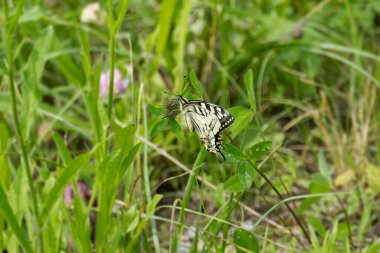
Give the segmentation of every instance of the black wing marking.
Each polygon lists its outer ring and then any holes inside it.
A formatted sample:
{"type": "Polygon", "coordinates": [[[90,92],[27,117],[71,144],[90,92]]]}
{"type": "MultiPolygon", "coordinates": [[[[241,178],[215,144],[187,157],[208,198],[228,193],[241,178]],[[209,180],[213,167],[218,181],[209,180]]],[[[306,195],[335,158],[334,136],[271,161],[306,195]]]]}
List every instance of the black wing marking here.
{"type": "Polygon", "coordinates": [[[219,153],[225,161],[225,157],[220,150],[220,146],[223,144],[222,132],[234,122],[234,117],[226,110],[220,106],[203,101],[197,100],[187,100],[181,97],[181,101],[183,106],[183,111],[186,123],[191,131],[196,131],[200,138],[202,142],[206,147],[208,151],[216,154],[219,153]]]}

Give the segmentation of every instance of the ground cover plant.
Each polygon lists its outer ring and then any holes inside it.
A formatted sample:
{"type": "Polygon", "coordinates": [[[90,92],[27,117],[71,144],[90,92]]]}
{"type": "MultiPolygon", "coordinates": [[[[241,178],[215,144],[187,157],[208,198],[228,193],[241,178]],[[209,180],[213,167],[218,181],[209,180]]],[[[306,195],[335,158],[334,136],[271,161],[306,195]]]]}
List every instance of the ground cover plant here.
{"type": "Polygon", "coordinates": [[[0,252],[276,252],[380,252],[380,197],[380,141],[379,60],[380,2],[376,0],[273,1],[195,0],[100,1],[1,0],[0,20],[0,252]],[[195,100],[204,100],[223,107],[236,119],[223,133],[224,142],[221,148],[225,161],[204,148],[197,133],[188,131],[177,118],[165,117],[165,107],[177,94],[195,100]]]}

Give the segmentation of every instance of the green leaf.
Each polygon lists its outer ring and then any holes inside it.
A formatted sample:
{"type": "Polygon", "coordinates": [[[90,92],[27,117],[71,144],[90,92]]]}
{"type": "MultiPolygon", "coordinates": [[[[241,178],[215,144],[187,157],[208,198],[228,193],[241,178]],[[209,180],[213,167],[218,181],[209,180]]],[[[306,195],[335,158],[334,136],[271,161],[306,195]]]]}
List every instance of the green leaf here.
{"type": "Polygon", "coordinates": [[[6,125],[1,122],[0,123],[0,155],[6,153],[9,147],[10,142],[8,129],[7,129],[6,125]]]}
{"type": "MultiPolygon", "coordinates": [[[[314,194],[330,192],[331,190],[330,184],[327,178],[321,174],[317,173],[312,175],[312,177],[311,181],[309,185],[309,189],[310,193],[314,194]]],[[[311,197],[304,200],[303,201],[297,210],[297,214],[300,214],[306,210],[320,199],[320,197],[311,197]]]]}
{"type": "Polygon", "coordinates": [[[326,229],[324,225],[323,225],[321,221],[314,217],[310,216],[311,217],[307,217],[307,222],[314,227],[314,228],[319,234],[322,238],[324,237],[326,233],[326,229]]]}
{"type": "Polygon", "coordinates": [[[169,119],[169,124],[171,128],[171,129],[174,134],[178,139],[183,140],[185,139],[184,136],[183,130],[182,129],[178,123],[173,119],[169,119]]]}
{"type": "Polygon", "coordinates": [[[319,170],[322,175],[326,178],[328,179],[330,185],[332,185],[331,175],[330,174],[329,170],[324,154],[322,150],[319,151],[318,160],[319,170]]]}
{"type": "Polygon", "coordinates": [[[249,158],[250,159],[255,161],[259,160],[269,153],[270,150],[272,146],[272,141],[262,141],[260,142],[255,144],[251,147],[246,150],[246,154],[249,158]]]}
{"type": "Polygon", "coordinates": [[[231,137],[234,138],[244,129],[246,128],[248,124],[252,121],[253,115],[253,114],[252,110],[250,110],[244,107],[233,107],[228,110],[234,117],[235,118],[235,122],[231,125],[229,129],[231,129],[231,137]]]}
{"type": "Polygon", "coordinates": [[[158,121],[152,126],[152,127],[150,131],[150,137],[152,138],[160,132],[163,127],[167,124],[169,119],[162,119],[158,121]]]}
{"type": "Polygon", "coordinates": [[[147,219],[150,219],[153,215],[156,209],[156,207],[160,200],[162,199],[163,195],[159,194],[155,194],[153,198],[148,204],[146,210],[146,215],[147,219]]]}
{"type": "Polygon", "coordinates": [[[17,219],[8,201],[8,200],[7,196],[3,190],[2,186],[0,184],[0,211],[1,217],[2,217],[7,221],[7,225],[11,228],[14,233],[26,252],[31,253],[33,252],[31,245],[23,230],[18,224],[17,219]]]}
{"type": "Polygon", "coordinates": [[[50,25],[44,32],[42,32],[40,37],[35,41],[33,49],[28,59],[23,77],[23,81],[24,85],[22,87],[23,94],[22,105],[22,129],[23,137],[26,141],[31,137],[30,132],[35,120],[37,119],[36,111],[41,98],[39,87],[40,87],[40,81],[44,68],[47,58],[46,56],[48,53],[52,44],[53,36],[53,29],[50,25]]]}
{"type": "Polygon", "coordinates": [[[114,150],[121,150],[122,152],[122,157],[123,157],[127,156],[129,151],[133,148],[136,130],[136,125],[132,124],[125,127],[119,128],[121,127],[115,127],[116,132],[115,139],[116,144],[114,150]]]}
{"type": "Polygon", "coordinates": [[[68,150],[66,145],[60,135],[56,133],[54,133],[53,136],[54,141],[58,149],[62,159],[63,160],[65,165],[69,164],[72,160],[69,150],[68,150]]]}
{"type": "Polygon", "coordinates": [[[256,111],[256,102],[254,88],[253,74],[252,69],[249,69],[244,76],[244,84],[247,91],[247,94],[250,106],[251,106],[251,109],[253,112],[254,115],[256,111]]]}
{"type": "Polygon", "coordinates": [[[130,165],[131,165],[140,149],[142,143],[138,143],[130,150],[126,158],[123,160],[122,165],[120,168],[120,172],[121,178],[123,177],[126,171],[130,165]]]}
{"type": "Polygon", "coordinates": [[[214,194],[215,205],[219,208],[220,208],[225,204],[226,200],[225,192],[223,188],[223,184],[219,183],[217,186],[216,190],[214,194]]]}
{"type": "Polygon", "coordinates": [[[156,105],[148,104],[148,106],[147,107],[149,112],[153,115],[158,117],[163,115],[164,109],[162,105],[160,106],[161,105],[156,105]]]}
{"type": "Polygon", "coordinates": [[[161,57],[167,46],[168,42],[168,38],[171,30],[175,12],[176,8],[176,3],[173,3],[173,0],[164,0],[161,4],[161,8],[157,24],[153,32],[149,36],[147,43],[147,48],[150,50],[154,49],[155,53],[154,58],[150,67],[149,75],[151,75],[155,72],[159,65],[161,57]]]}
{"type": "Polygon", "coordinates": [[[380,252],[380,239],[378,239],[368,247],[364,252],[365,253],[376,253],[380,252]]]}
{"type": "Polygon", "coordinates": [[[330,192],[331,190],[330,184],[328,179],[323,175],[319,173],[316,173],[312,175],[312,180],[309,186],[309,190],[310,192],[315,194],[319,193],[323,193],[330,192]]]}
{"type": "Polygon", "coordinates": [[[253,181],[254,177],[254,172],[252,167],[246,162],[241,162],[238,167],[237,172],[240,182],[241,182],[245,189],[249,189],[253,181]]]}
{"type": "Polygon", "coordinates": [[[63,171],[63,172],[57,179],[53,187],[49,193],[43,205],[41,216],[41,220],[46,220],[55,206],[62,197],[64,191],[67,186],[71,180],[73,180],[79,171],[81,169],[86,166],[91,156],[91,153],[88,153],[81,155],[71,162],[68,165],[63,171]]]}
{"type": "Polygon", "coordinates": [[[124,230],[127,234],[128,233],[134,230],[135,230],[139,222],[139,215],[138,210],[136,205],[132,205],[134,206],[129,207],[128,211],[125,214],[123,218],[122,225],[123,223],[124,230]]]}
{"type": "Polygon", "coordinates": [[[120,27],[124,18],[126,14],[129,3],[129,0],[121,0],[118,5],[117,10],[117,18],[113,28],[113,33],[116,33],[120,27]]]}
{"type": "Polygon", "coordinates": [[[226,158],[226,160],[232,162],[245,160],[244,154],[235,146],[231,144],[225,144],[223,147],[223,152],[226,158]]]}
{"type": "MultiPolygon", "coordinates": [[[[14,32],[18,24],[19,17],[21,16],[23,10],[24,2],[23,0],[19,0],[21,1],[16,1],[16,11],[13,15],[9,16],[9,18],[6,23],[6,32],[10,35],[14,32]]],[[[8,2],[6,1],[2,3],[8,4],[8,2]]]]}
{"type": "Polygon", "coordinates": [[[233,241],[235,245],[237,253],[241,253],[250,252],[258,253],[259,251],[259,244],[254,234],[249,231],[242,229],[237,229],[234,233],[233,237],[233,241]]]}
{"type": "Polygon", "coordinates": [[[194,88],[201,97],[203,97],[203,91],[202,84],[199,82],[195,73],[193,69],[190,73],[190,82],[194,88]]]}
{"type": "Polygon", "coordinates": [[[227,180],[224,184],[224,185],[223,189],[228,192],[241,192],[245,190],[245,188],[243,184],[241,182],[238,175],[236,174],[235,174],[227,180]]]}

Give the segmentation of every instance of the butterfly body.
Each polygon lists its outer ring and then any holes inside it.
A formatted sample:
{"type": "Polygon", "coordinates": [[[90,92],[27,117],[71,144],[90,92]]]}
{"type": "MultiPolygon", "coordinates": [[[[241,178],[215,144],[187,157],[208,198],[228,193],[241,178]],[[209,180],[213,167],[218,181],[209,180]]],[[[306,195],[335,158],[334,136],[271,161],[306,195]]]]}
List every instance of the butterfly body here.
{"type": "Polygon", "coordinates": [[[190,131],[196,131],[200,138],[202,143],[204,144],[208,151],[212,153],[219,154],[225,159],[225,158],[220,149],[223,139],[221,135],[223,130],[230,126],[234,122],[234,118],[228,111],[221,107],[217,105],[200,100],[187,100],[182,96],[178,96],[180,115],[182,119],[182,124],[186,127],[188,127],[190,131]]]}

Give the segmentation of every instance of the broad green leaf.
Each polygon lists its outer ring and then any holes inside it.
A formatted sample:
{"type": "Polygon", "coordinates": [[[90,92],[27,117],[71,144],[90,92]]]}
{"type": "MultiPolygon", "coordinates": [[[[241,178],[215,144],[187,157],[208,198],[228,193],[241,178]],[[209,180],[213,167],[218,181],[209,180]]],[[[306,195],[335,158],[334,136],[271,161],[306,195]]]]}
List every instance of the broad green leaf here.
{"type": "Polygon", "coordinates": [[[3,188],[3,189],[8,190],[10,185],[11,185],[11,172],[7,155],[4,155],[0,154],[0,186],[4,187],[3,188]]]}
{"type": "Polygon", "coordinates": [[[150,219],[153,215],[156,209],[157,205],[162,198],[164,196],[160,194],[155,194],[153,198],[148,204],[146,208],[146,215],[147,219],[150,219]]]}
{"type": "Polygon", "coordinates": [[[251,109],[253,112],[254,115],[256,111],[256,100],[255,96],[254,85],[253,74],[252,69],[249,69],[244,76],[244,84],[247,91],[247,94],[250,106],[251,106],[251,109]]]}
{"type": "Polygon", "coordinates": [[[223,188],[223,184],[219,183],[217,186],[216,190],[214,194],[215,205],[219,208],[220,208],[225,204],[226,200],[225,192],[224,192],[223,188]]]}
{"type": "Polygon", "coordinates": [[[183,130],[182,129],[178,123],[173,119],[169,119],[169,124],[171,128],[171,129],[174,134],[178,139],[183,140],[185,139],[184,136],[183,130]]]}
{"type": "Polygon", "coordinates": [[[245,190],[245,188],[243,184],[241,182],[238,175],[236,174],[235,174],[227,180],[224,184],[224,185],[223,189],[228,192],[241,192],[245,190]]]}
{"type": "MultiPolygon", "coordinates": [[[[317,173],[312,175],[312,177],[311,181],[309,185],[309,189],[310,193],[314,194],[330,192],[331,191],[331,187],[329,182],[327,178],[321,174],[317,173]]],[[[320,199],[320,197],[311,197],[302,201],[302,202],[298,209],[297,208],[297,213],[300,214],[306,210],[320,199]]]]}
{"type": "Polygon", "coordinates": [[[126,171],[130,165],[131,165],[135,158],[138,152],[139,151],[142,144],[143,143],[138,143],[130,150],[126,158],[123,160],[122,165],[120,169],[120,174],[121,178],[123,177],[126,171]]]}
{"type": "Polygon", "coordinates": [[[194,88],[201,97],[203,97],[203,91],[202,84],[199,82],[195,73],[193,69],[190,73],[190,82],[194,88]]]}
{"type": "Polygon", "coordinates": [[[72,160],[70,153],[66,145],[60,135],[55,132],[53,135],[53,138],[56,145],[58,149],[62,159],[63,160],[65,165],[69,164],[72,160]]]}
{"type": "Polygon", "coordinates": [[[116,20],[114,24],[113,31],[111,32],[115,33],[117,32],[121,25],[126,14],[129,3],[129,0],[121,0],[118,5],[117,8],[117,16],[116,20]]]}
{"type": "Polygon", "coordinates": [[[0,184],[5,190],[9,189],[10,183],[11,183],[10,170],[8,159],[8,155],[7,154],[10,142],[9,135],[6,125],[2,123],[0,123],[0,184]]]}
{"type": "Polygon", "coordinates": [[[125,127],[116,127],[115,125],[115,140],[116,144],[114,150],[121,150],[122,154],[122,158],[128,155],[129,151],[133,148],[136,130],[136,125],[131,124],[125,127]]]}
{"type": "Polygon", "coordinates": [[[45,225],[45,228],[43,232],[43,236],[44,242],[45,252],[58,252],[58,238],[57,233],[58,235],[60,230],[58,230],[56,226],[55,228],[51,221],[47,221],[47,225],[45,225]]]}
{"type": "Polygon", "coordinates": [[[367,202],[365,206],[364,204],[364,209],[362,213],[361,214],[359,230],[359,237],[362,238],[365,236],[368,231],[368,229],[371,225],[372,221],[372,217],[371,216],[373,209],[373,202],[371,201],[369,202],[367,202]]]}
{"type": "Polygon", "coordinates": [[[314,217],[310,216],[311,217],[307,217],[307,222],[314,227],[314,229],[318,232],[321,237],[324,237],[326,233],[326,229],[324,225],[323,225],[321,221],[314,217]]]}
{"type": "Polygon", "coordinates": [[[228,110],[234,117],[235,121],[228,129],[232,130],[231,131],[231,137],[234,138],[244,129],[246,128],[248,124],[252,121],[253,115],[253,114],[252,110],[250,110],[244,107],[233,107],[228,110]]]}
{"type": "Polygon", "coordinates": [[[132,205],[125,214],[122,222],[124,229],[125,232],[128,233],[134,230],[137,226],[139,222],[139,214],[136,205],[132,205]]]}
{"type": "Polygon", "coordinates": [[[270,141],[263,141],[255,144],[251,147],[246,150],[246,154],[249,158],[250,159],[255,161],[259,160],[269,153],[270,150],[272,146],[272,142],[270,141]]]}
{"type": "Polygon", "coordinates": [[[236,161],[240,161],[245,160],[244,154],[235,146],[231,144],[227,144],[223,145],[223,153],[225,156],[227,161],[233,162],[236,161]]]}
{"type": "Polygon", "coordinates": [[[237,229],[234,233],[233,237],[233,241],[235,245],[236,251],[238,253],[244,253],[248,252],[259,253],[259,244],[255,236],[252,232],[242,229],[237,229]]]}
{"type": "Polygon", "coordinates": [[[71,180],[73,180],[80,170],[85,166],[86,166],[91,156],[91,153],[88,153],[81,155],[67,165],[67,167],[63,170],[62,174],[58,177],[54,185],[43,204],[41,215],[41,220],[49,219],[48,218],[51,212],[55,206],[62,197],[64,191],[67,186],[71,180]]]}
{"type": "Polygon", "coordinates": [[[81,47],[81,53],[80,51],[81,61],[82,67],[86,76],[87,80],[88,84],[89,83],[92,75],[91,56],[90,51],[89,42],[87,34],[84,30],[78,27],[77,31],[81,47]]]}
{"type": "Polygon", "coordinates": [[[365,253],[376,253],[380,252],[380,239],[378,239],[368,247],[364,252],[365,253]]]}
{"type": "Polygon", "coordinates": [[[168,123],[168,119],[162,119],[158,121],[157,121],[152,127],[150,131],[150,137],[152,138],[159,133],[164,126],[168,123]]]}
{"type": "Polygon", "coordinates": [[[46,56],[48,53],[52,44],[53,34],[53,29],[50,25],[44,32],[42,32],[40,37],[35,41],[33,49],[28,59],[23,77],[23,84],[22,89],[23,93],[22,106],[22,133],[25,140],[28,140],[30,136],[30,132],[35,121],[37,117],[36,111],[41,98],[40,90],[39,88],[42,75],[47,58],[46,56]]]}
{"type": "Polygon", "coordinates": [[[149,103],[147,107],[149,112],[153,115],[157,117],[162,116],[164,111],[163,107],[159,105],[155,105],[150,104],[149,103]]]}
{"type": "MultiPolygon", "coordinates": [[[[19,18],[21,15],[23,11],[24,1],[22,0],[18,1],[16,1],[16,12],[12,12],[15,14],[9,16],[9,17],[6,23],[6,33],[10,35],[14,32],[18,24],[19,18]]],[[[8,4],[8,1],[4,1],[6,2],[1,2],[7,4],[8,4]]],[[[14,3],[13,5],[13,10],[14,8],[14,3]]],[[[12,6],[11,3],[10,6],[12,6]]],[[[2,8],[4,8],[3,6],[2,8]]]]}
{"type": "Polygon", "coordinates": [[[246,162],[241,162],[238,167],[237,171],[240,181],[244,187],[246,189],[250,188],[254,178],[254,172],[252,167],[246,162]]]}
{"type": "Polygon", "coordinates": [[[331,176],[329,170],[324,154],[322,150],[319,151],[318,160],[319,170],[322,175],[329,180],[330,186],[332,183],[331,176]]]}
{"type": "Polygon", "coordinates": [[[6,220],[9,227],[14,233],[17,238],[25,250],[26,252],[31,253],[33,252],[30,242],[26,236],[23,229],[18,225],[17,219],[8,201],[7,195],[6,194],[3,190],[2,186],[0,184],[0,213],[2,217],[6,220]]]}
{"type": "Polygon", "coordinates": [[[6,153],[9,147],[10,142],[8,129],[4,123],[0,122],[0,155],[6,153]]]}
{"type": "Polygon", "coordinates": [[[331,191],[331,187],[327,178],[323,175],[319,173],[316,173],[312,175],[312,180],[310,185],[309,186],[309,190],[310,192],[315,194],[318,193],[324,193],[329,192],[331,191]]]}

